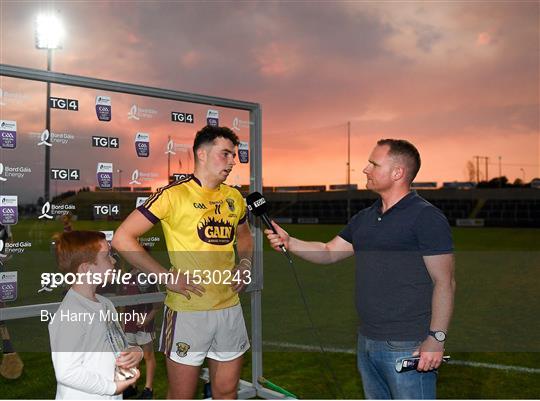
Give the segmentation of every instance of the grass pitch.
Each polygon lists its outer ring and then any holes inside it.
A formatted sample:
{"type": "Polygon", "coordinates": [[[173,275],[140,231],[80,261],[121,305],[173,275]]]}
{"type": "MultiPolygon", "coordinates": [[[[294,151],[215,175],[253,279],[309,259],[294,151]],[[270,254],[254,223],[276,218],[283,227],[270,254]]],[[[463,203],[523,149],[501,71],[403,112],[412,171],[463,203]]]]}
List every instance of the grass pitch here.
{"type": "MultiPolygon", "coordinates": [[[[539,321],[540,307],[537,297],[540,280],[540,229],[474,229],[454,228],[453,232],[456,250],[456,274],[457,284],[456,305],[447,347],[454,360],[483,362],[493,364],[540,368],[540,325],[539,321]]],[[[302,398],[363,398],[361,381],[356,369],[356,356],[344,353],[322,354],[277,347],[264,347],[264,376],[302,398]],[[338,378],[339,387],[331,379],[330,368],[338,378]]],[[[330,266],[317,266],[295,259],[296,267],[311,311],[325,347],[354,349],[357,318],[354,308],[354,259],[330,266]]],[[[317,346],[291,271],[280,255],[268,249],[265,244],[265,261],[263,303],[263,341],[268,342],[317,346]]],[[[454,365],[447,365],[440,369],[438,392],[439,398],[493,398],[506,399],[537,398],[540,393],[540,374],[454,365]]],[[[48,335],[46,325],[37,319],[24,319],[8,323],[15,344],[25,363],[25,371],[20,379],[11,382],[0,377],[1,398],[54,398],[56,384],[48,350],[48,335]]],[[[50,245],[51,233],[62,230],[59,222],[22,221],[14,227],[15,241],[30,241],[33,245],[7,263],[7,270],[17,270],[19,274],[19,299],[7,306],[24,305],[60,301],[61,291],[38,294],[40,272],[55,271],[50,245]]],[[[318,225],[292,225],[285,227],[293,235],[306,239],[327,241],[338,233],[342,226],[318,225]]],[[[155,383],[156,398],[166,397],[166,378],[163,359],[158,353],[158,367],[155,383]]],[[[115,229],[118,222],[79,221],[74,223],[74,229],[115,229]]],[[[163,239],[155,245],[155,256],[166,264],[165,245],[163,239]]],[[[242,295],[242,301],[249,326],[249,295],[242,295]]],[[[250,359],[248,353],[243,379],[251,380],[250,359]]],[[[157,227],[145,237],[161,236],[161,229],[157,227]]]]}

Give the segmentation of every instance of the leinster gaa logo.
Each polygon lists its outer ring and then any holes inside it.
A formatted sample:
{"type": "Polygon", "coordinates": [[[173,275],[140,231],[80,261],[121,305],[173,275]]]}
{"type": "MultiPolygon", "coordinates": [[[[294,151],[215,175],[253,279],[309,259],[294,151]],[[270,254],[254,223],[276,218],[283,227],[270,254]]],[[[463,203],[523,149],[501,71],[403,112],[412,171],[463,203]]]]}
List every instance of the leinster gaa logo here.
{"type": "Polygon", "coordinates": [[[231,213],[235,211],[235,203],[234,199],[230,198],[227,198],[226,200],[228,207],[231,213]]]}

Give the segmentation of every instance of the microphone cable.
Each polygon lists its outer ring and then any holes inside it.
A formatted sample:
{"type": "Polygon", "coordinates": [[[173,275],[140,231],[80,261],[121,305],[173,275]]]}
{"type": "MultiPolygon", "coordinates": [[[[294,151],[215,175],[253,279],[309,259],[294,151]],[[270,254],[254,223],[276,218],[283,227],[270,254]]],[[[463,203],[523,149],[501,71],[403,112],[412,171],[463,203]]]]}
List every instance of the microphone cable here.
{"type": "MultiPolygon", "coordinates": [[[[322,354],[326,368],[326,370],[330,372],[332,379],[334,383],[337,395],[335,394],[337,399],[345,399],[344,393],[333,369],[328,356],[322,344],[322,340],[318,329],[315,324],[311,313],[311,309],[309,308],[303,287],[300,280],[295,266],[292,259],[289,255],[284,253],[288,261],[293,273],[294,278],[300,294],[303,304],[305,310],[307,315],[312,333],[314,336],[321,354],[322,354]],[[337,397],[338,394],[341,397],[337,397]]],[[[326,374],[325,377],[328,381],[326,374]]]]}
{"type": "MultiPolygon", "coordinates": [[[[311,329],[321,353],[325,359],[326,365],[326,369],[329,370],[337,390],[342,399],[345,398],[343,392],[323,346],[320,334],[315,324],[301,283],[291,256],[283,244],[280,244],[279,246],[283,254],[287,259],[292,269],[293,273],[310,325],[311,329]]],[[[260,217],[265,226],[277,234],[277,233],[266,213],[268,209],[268,203],[262,194],[256,191],[247,195],[246,200],[247,209],[256,216],[260,217]]],[[[324,379],[328,379],[326,375],[324,379]]]]}

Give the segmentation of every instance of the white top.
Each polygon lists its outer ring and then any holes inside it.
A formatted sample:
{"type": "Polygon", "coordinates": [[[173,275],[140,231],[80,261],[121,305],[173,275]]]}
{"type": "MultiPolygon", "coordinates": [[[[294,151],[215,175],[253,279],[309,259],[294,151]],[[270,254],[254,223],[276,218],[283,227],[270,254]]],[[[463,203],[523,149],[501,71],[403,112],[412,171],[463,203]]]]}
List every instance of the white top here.
{"type": "Polygon", "coordinates": [[[100,312],[105,313],[109,310],[115,312],[114,304],[106,298],[96,294],[97,302],[93,301],[70,289],[63,300],[52,321],[49,325],[49,329],[52,357],[57,383],[56,399],[122,399],[122,395],[114,395],[116,388],[114,381],[115,365],[115,357],[107,337],[107,326],[100,312]]]}

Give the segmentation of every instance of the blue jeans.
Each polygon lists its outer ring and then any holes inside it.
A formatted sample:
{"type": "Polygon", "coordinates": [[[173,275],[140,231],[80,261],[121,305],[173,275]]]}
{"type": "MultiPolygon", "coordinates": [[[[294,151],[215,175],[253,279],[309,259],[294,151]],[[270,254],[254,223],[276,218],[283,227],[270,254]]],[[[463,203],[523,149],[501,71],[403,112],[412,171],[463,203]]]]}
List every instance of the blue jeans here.
{"type": "Polygon", "coordinates": [[[395,362],[397,358],[411,356],[421,342],[417,341],[378,341],[372,340],[359,334],[358,339],[358,352],[357,365],[362,378],[364,391],[366,399],[436,399],[436,391],[437,372],[433,371],[421,373],[415,370],[398,373],[395,369],[395,362]]]}

